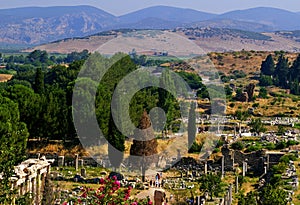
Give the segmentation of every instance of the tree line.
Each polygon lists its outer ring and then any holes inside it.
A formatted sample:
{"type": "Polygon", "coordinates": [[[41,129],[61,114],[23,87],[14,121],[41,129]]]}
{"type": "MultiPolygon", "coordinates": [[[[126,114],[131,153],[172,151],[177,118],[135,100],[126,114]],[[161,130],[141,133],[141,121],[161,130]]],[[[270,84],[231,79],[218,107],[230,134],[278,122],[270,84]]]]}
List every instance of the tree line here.
{"type": "Polygon", "coordinates": [[[269,54],[266,59],[262,62],[261,66],[260,85],[263,86],[268,86],[273,85],[286,89],[290,89],[291,94],[299,95],[300,93],[299,85],[300,75],[300,54],[292,63],[290,67],[289,63],[288,58],[281,54],[278,59],[276,64],[271,54],[269,54]]]}

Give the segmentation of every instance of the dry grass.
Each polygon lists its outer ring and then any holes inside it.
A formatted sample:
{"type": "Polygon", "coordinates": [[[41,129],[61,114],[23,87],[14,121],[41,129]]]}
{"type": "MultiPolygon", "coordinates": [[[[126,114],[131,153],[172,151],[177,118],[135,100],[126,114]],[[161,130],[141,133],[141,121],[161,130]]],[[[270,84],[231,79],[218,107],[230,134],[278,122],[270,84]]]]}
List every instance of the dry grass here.
{"type": "Polygon", "coordinates": [[[34,153],[49,154],[68,155],[73,155],[78,154],[81,156],[89,156],[89,152],[82,147],[81,145],[77,145],[71,148],[67,148],[63,146],[64,145],[60,143],[57,143],[53,144],[47,144],[47,145],[32,149],[28,150],[29,153],[34,153]]]}
{"type": "Polygon", "coordinates": [[[14,75],[6,74],[0,74],[0,82],[6,82],[12,78],[13,76],[14,75]]]}

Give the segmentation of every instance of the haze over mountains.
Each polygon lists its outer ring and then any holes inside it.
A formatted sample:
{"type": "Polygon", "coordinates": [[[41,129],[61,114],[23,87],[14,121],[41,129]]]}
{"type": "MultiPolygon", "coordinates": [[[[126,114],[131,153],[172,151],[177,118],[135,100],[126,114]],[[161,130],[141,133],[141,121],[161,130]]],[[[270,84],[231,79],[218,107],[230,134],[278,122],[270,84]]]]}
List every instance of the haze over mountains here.
{"type": "Polygon", "coordinates": [[[257,32],[268,32],[282,30],[300,30],[300,13],[278,9],[261,7],[244,10],[233,11],[218,15],[199,11],[191,9],[186,9],[163,6],[158,6],[147,8],[118,17],[95,7],[87,6],[62,6],[58,7],[34,7],[10,9],[0,9],[0,44],[7,44],[36,45],[66,38],[81,37],[94,34],[103,31],[126,28],[143,29],[172,29],[178,27],[208,27],[238,29],[257,32]]]}

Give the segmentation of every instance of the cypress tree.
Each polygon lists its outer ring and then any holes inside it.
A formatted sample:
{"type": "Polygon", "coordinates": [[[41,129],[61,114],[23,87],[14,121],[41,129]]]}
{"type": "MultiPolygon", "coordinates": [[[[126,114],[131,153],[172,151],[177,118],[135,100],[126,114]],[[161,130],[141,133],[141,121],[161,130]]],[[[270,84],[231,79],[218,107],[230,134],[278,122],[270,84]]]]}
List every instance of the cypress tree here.
{"type": "Polygon", "coordinates": [[[189,111],[188,128],[188,149],[190,149],[195,140],[196,134],[196,116],[195,109],[196,107],[194,102],[193,104],[192,102],[191,107],[189,111]]]}
{"type": "Polygon", "coordinates": [[[300,53],[295,61],[294,61],[292,66],[290,70],[290,80],[293,81],[297,80],[299,83],[300,79],[300,53]]]}
{"type": "Polygon", "coordinates": [[[108,134],[107,139],[109,143],[108,146],[108,154],[111,164],[114,168],[118,168],[122,162],[123,160],[124,153],[123,153],[125,149],[125,137],[118,129],[115,124],[113,119],[112,112],[110,112],[109,122],[108,129],[108,134]]]}
{"type": "Polygon", "coordinates": [[[283,87],[281,88],[285,88],[287,87],[288,75],[289,72],[288,59],[281,55],[279,58],[277,65],[276,63],[275,76],[277,81],[278,79],[277,86],[283,87]]]}
{"type": "Polygon", "coordinates": [[[45,93],[44,92],[44,75],[41,68],[37,68],[36,72],[35,81],[34,88],[36,89],[34,89],[36,93],[41,94],[45,93]]]}
{"type": "Polygon", "coordinates": [[[274,61],[271,54],[269,54],[266,59],[266,60],[262,62],[261,67],[261,74],[264,75],[268,75],[270,76],[274,74],[275,66],[274,61]]]}

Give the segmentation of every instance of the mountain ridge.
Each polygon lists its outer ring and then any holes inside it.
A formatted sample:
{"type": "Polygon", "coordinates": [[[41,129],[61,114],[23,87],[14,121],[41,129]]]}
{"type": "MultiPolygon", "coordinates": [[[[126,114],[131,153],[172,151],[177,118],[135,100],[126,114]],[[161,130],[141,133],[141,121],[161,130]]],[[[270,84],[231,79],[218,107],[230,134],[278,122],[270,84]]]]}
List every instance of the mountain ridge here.
{"type": "Polygon", "coordinates": [[[267,32],[283,30],[300,30],[300,13],[275,8],[265,7],[260,7],[243,10],[237,10],[228,12],[221,14],[215,14],[191,9],[166,6],[155,6],[146,8],[120,16],[116,16],[98,8],[86,5],[78,6],[33,7],[29,7],[6,9],[0,9],[0,16],[2,20],[0,23],[0,44],[13,44],[36,45],[50,42],[66,38],[82,37],[105,31],[124,28],[149,29],[173,29],[177,27],[209,27],[239,29],[256,32],[267,32]]]}

